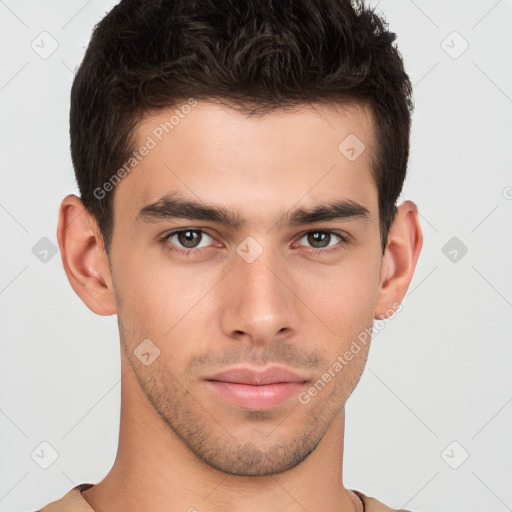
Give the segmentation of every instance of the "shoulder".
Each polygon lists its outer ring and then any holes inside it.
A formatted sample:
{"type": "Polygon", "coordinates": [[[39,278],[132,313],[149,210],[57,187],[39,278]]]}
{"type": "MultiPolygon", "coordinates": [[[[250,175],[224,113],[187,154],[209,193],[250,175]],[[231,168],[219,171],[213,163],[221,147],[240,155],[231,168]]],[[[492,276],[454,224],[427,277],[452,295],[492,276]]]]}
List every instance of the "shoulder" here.
{"type": "Polygon", "coordinates": [[[367,512],[413,512],[403,509],[394,509],[384,504],[375,498],[366,495],[360,491],[352,490],[356,495],[360,498],[364,505],[364,511],[367,512]]]}
{"type": "Polygon", "coordinates": [[[91,487],[94,484],[84,483],[74,487],[70,490],[61,498],[48,504],[36,512],[94,512],[85,499],[81,496],[81,492],[91,487]]]}

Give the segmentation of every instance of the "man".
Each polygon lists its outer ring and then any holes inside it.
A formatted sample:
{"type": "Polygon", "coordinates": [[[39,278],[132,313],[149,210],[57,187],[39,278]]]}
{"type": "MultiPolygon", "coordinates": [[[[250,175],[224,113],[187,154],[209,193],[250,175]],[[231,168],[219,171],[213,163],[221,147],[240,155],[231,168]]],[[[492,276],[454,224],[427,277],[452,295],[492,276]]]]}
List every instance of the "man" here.
{"type": "Polygon", "coordinates": [[[279,511],[340,512],[393,510],[376,499],[343,485],[343,463],[345,404],[360,378],[367,358],[373,321],[388,319],[400,306],[413,275],[423,241],[415,204],[409,201],[395,206],[405,178],[409,148],[411,86],[400,55],[382,19],[363,5],[354,6],[347,0],[221,0],[123,0],[97,26],[72,87],[70,125],[72,155],[81,198],[69,194],[62,202],[57,235],[64,268],[73,289],[90,309],[100,315],[117,315],[122,349],[121,425],[117,457],[109,474],[98,484],[82,483],[41,511],[172,511],[227,512],[279,511]]]}

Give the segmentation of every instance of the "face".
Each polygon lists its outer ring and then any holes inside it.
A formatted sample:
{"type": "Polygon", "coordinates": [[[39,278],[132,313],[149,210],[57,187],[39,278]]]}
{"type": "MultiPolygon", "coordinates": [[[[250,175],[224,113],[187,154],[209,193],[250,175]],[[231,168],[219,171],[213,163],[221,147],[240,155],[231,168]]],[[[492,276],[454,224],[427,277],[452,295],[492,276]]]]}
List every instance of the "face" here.
{"type": "Polygon", "coordinates": [[[122,344],[145,395],[171,431],[204,462],[224,472],[241,475],[266,475],[290,469],[310,454],[339,417],[362,372],[369,347],[364,345],[340,371],[337,364],[362,331],[373,326],[382,258],[380,243],[377,188],[370,171],[370,157],[374,149],[371,116],[364,106],[343,107],[307,106],[291,111],[280,110],[253,118],[226,107],[200,101],[167,133],[160,128],[172,116],[174,109],[145,118],[137,131],[139,146],[152,147],[115,189],[114,228],[110,257],[122,344]]]}

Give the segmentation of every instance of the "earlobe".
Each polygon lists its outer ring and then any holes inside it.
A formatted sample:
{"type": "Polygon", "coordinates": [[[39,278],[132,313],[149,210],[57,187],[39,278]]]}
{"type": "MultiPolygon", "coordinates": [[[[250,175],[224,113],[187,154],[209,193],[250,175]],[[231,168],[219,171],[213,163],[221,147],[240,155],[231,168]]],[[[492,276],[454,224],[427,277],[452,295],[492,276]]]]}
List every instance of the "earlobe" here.
{"type": "Polygon", "coordinates": [[[80,199],[76,196],[71,194],[64,198],[60,207],[57,234],[57,238],[61,254],[63,266],[69,281],[73,289],[90,310],[100,315],[111,315],[117,313],[108,257],[104,249],[103,240],[95,219],[87,210],[80,199]]]}
{"type": "Polygon", "coordinates": [[[411,201],[406,201],[398,207],[398,209],[388,235],[388,242],[381,266],[380,286],[375,313],[375,319],[383,319],[391,316],[397,310],[405,295],[412,279],[421,250],[423,242],[423,237],[419,220],[417,206],[411,201]]]}

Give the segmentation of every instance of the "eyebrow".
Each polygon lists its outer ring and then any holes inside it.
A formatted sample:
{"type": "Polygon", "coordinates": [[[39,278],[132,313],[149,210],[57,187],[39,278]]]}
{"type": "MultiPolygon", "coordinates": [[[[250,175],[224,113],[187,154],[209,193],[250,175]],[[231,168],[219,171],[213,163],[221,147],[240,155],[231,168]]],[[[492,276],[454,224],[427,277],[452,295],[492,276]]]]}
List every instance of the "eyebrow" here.
{"type": "MultiPolygon", "coordinates": [[[[185,219],[209,221],[221,224],[234,229],[240,229],[246,225],[246,220],[224,207],[202,203],[177,197],[173,195],[165,195],[155,202],[145,206],[137,213],[136,220],[148,222],[158,222],[173,219],[185,219]]],[[[283,215],[290,226],[298,226],[312,223],[338,220],[365,219],[369,218],[370,212],[366,207],[352,200],[345,199],[314,206],[308,209],[298,208],[283,215]]],[[[283,218],[275,224],[279,226],[283,224],[283,218]]]]}

